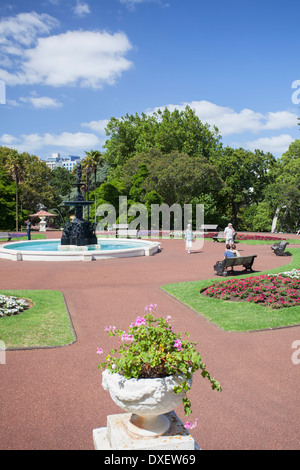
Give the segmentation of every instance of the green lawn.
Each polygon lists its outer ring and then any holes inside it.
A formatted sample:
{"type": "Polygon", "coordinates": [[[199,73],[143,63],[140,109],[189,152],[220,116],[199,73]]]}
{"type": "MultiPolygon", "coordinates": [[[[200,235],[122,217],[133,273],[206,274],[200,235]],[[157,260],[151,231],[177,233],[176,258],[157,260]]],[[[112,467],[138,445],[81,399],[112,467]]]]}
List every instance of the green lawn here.
{"type": "MultiPolygon", "coordinates": [[[[267,240],[238,240],[238,242],[242,244],[255,245],[272,245],[279,242],[279,240],[273,240],[275,241],[267,240]]],[[[290,244],[300,244],[300,236],[299,239],[286,239],[286,241],[290,244]]],[[[286,249],[288,252],[289,248],[288,245],[286,249]]]]}
{"type": "Polygon", "coordinates": [[[58,291],[20,290],[1,290],[0,294],[19,297],[28,299],[32,301],[34,305],[24,312],[14,316],[0,318],[0,340],[4,341],[6,349],[15,348],[61,346],[73,343],[76,339],[62,293],[58,291]]]}
{"type": "MultiPolygon", "coordinates": [[[[31,239],[33,240],[46,239],[46,235],[43,233],[35,232],[31,232],[31,239]]],[[[14,237],[14,233],[12,232],[7,232],[10,233],[12,236],[11,242],[23,241],[27,241],[27,233],[24,233],[22,237],[14,237]]],[[[3,242],[7,241],[7,238],[3,238],[2,240],[0,237],[0,241],[3,242]]]]}
{"type": "MultiPolygon", "coordinates": [[[[273,309],[256,304],[247,302],[226,301],[207,297],[200,294],[201,290],[216,282],[222,282],[224,278],[219,279],[217,278],[201,281],[185,282],[181,283],[164,285],[162,289],[199,314],[210,320],[214,324],[227,331],[232,331],[243,332],[291,325],[300,324],[300,306],[278,309],[273,309]]],[[[288,250],[293,254],[293,258],[291,262],[283,267],[259,273],[259,274],[278,273],[300,267],[300,250],[295,248],[288,250]]],[[[249,277],[249,275],[241,275],[240,278],[249,277]]]]}

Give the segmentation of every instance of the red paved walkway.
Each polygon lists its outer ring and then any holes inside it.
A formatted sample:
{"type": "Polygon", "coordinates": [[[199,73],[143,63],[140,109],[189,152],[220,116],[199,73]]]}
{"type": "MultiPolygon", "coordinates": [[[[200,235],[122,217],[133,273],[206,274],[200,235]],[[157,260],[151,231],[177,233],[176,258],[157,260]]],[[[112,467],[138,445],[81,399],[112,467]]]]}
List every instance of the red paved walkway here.
{"type": "MultiPolygon", "coordinates": [[[[101,357],[96,354],[96,347],[110,348],[109,339],[103,329],[105,325],[114,325],[126,329],[129,323],[144,311],[144,306],[152,302],[158,303],[160,315],[171,314],[176,331],[192,331],[192,339],[198,341],[198,347],[212,375],[220,381],[223,387],[223,393],[212,392],[208,384],[196,374],[191,395],[194,417],[198,416],[198,427],[191,432],[202,449],[300,449],[300,365],[293,365],[291,358],[294,351],[291,347],[293,342],[300,339],[300,327],[245,334],[223,332],[160,290],[160,286],[166,283],[214,277],[213,263],[222,257],[224,245],[208,241],[200,252],[188,256],[181,240],[162,240],[162,252],[152,257],[98,261],[90,263],[76,262],[65,263],[15,262],[0,260],[0,284],[2,289],[58,289],[64,293],[78,338],[77,342],[71,346],[48,350],[16,351],[6,352],[6,365],[0,365],[0,393],[1,399],[0,422],[0,449],[93,449],[92,430],[106,425],[106,415],[121,412],[101,386],[101,374],[97,368],[101,357]]],[[[290,259],[274,256],[269,246],[238,245],[243,254],[258,254],[253,268],[259,270],[284,265],[290,259]]],[[[182,408],[176,412],[184,420],[182,408]]]]}

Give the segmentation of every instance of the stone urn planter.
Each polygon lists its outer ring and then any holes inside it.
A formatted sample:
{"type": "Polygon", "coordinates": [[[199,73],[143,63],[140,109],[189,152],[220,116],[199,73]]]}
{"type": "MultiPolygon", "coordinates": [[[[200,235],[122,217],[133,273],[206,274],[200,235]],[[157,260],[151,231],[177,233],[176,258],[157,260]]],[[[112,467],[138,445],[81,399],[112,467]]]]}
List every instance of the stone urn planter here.
{"type": "MultiPolygon", "coordinates": [[[[184,396],[184,392],[176,394],[173,388],[186,380],[182,375],[159,378],[143,378],[139,379],[135,378],[127,379],[122,375],[105,370],[102,375],[102,387],[109,392],[113,401],[122,409],[127,412],[132,414],[127,424],[128,430],[135,435],[143,437],[153,437],[165,434],[170,429],[170,422],[165,414],[173,410],[181,403],[184,396]]],[[[192,378],[186,381],[191,386],[192,378]]]]}

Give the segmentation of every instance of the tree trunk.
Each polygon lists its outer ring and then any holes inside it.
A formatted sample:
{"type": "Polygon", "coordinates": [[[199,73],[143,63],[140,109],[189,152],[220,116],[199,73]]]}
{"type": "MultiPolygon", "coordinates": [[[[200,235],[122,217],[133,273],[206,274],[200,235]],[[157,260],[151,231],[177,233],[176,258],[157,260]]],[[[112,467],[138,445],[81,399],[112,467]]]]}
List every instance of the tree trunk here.
{"type": "Polygon", "coordinates": [[[16,177],[16,232],[18,232],[18,181],[16,177]]]}

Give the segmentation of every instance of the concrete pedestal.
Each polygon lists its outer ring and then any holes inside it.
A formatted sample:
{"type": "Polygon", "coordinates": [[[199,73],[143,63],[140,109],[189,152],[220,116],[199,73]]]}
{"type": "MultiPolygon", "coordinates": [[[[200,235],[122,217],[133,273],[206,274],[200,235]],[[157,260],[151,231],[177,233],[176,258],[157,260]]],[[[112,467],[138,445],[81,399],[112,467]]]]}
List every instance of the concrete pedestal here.
{"type": "Polygon", "coordinates": [[[127,425],[132,413],[126,413],[107,416],[107,427],[93,430],[93,437],[95,450],[171,450],[176,451],[187,450],[194,451],[201,450],[174,411],[166,414],[171,424],[169,431],[164,435],[153,438],[145,438],[139,437],[133,434],[128,430],[127,425]]]}

